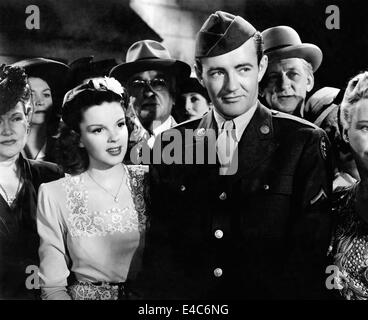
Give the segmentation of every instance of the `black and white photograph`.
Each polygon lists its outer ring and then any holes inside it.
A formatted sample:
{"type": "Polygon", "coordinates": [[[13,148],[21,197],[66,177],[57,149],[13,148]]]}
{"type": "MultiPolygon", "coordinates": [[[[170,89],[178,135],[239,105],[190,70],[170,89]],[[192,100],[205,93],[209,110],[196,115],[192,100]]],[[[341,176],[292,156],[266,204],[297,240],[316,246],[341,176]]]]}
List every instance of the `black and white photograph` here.
{"type": "Polygon", "coordinates": [[[43,300],[95,300],[117,300],[120,307],[128,306],[133,319],[236,319],[234,312],[243,302],[285,300],[339,301],[368,299],[368,40],[368,25],[363,0],[104,0],[0,0],[0,301],[32,301],[42,308],[43,300]]]}

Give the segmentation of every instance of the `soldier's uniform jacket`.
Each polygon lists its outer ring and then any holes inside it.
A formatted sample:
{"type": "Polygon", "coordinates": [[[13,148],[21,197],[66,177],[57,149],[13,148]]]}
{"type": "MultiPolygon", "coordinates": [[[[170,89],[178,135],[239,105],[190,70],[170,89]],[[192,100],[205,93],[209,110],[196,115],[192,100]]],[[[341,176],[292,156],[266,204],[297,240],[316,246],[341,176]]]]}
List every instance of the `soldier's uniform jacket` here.
{"type": "Polygon", "coordinates": [[[172,164],[153,164],[150,169],[151,193],[151,211],[150,228],[147,235],[143,271],[139,280],[144,298],[177,299],[227,299],[247,299],[320,298],[324,296],[326,257],[330,236],[330,224],[329,199],[332,188],[332,173],[328,140],[324,131],[304,120],[271,110],[258,103],[255,113],[238,143],[238,171],[233,175],[219,176],[219,163],[209,164],[205,156],[205,164],[185,164],[185,153],[194,152],[194,159],[198,146],[209,147],[209,141],[203,133],[209,129],[218,130],[212,111],[201,119],[184,123],[164,133],[156,143],[153,152],[161,143],[163,154],[170,143],[165,141],[164,134],[179,130],[183,138],[182,155],[172,164]],[[197,129],[193,140],[184,141],[185,129],[197,129]]]}

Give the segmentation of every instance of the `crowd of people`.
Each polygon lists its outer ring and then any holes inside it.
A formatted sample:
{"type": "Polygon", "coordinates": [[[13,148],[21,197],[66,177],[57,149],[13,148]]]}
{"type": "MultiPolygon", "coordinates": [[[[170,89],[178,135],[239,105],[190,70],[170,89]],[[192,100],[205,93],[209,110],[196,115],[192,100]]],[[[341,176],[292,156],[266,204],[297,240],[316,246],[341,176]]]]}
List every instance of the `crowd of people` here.
{"type": "Polygon", "coordinates": [[[368,72],[362,72],[346,80],[346,88],[323,87],[313,93],[315,73],[323,62],[323,53],[317,45],[302,42],[296,30],[288,26],[276,26],[260,32],[244,18],[217,10],[207,18],[196,37],[194,67],[174,58],[163,44],[149,39],[138,41],[128,48],[125,62],[118,64],[114,59],[95,61],[93,57],[83,57],[68,64],[45,58],[29,58],[10,65],[2,65],[0,71],[0,299],[116,300],[129,299],[368,299],[368,72]],[[37,265],[37,287],[28,288],[26,268],[37,265]],[[335,290],[326,287],[326,267],[336,267],[335,290]]]}

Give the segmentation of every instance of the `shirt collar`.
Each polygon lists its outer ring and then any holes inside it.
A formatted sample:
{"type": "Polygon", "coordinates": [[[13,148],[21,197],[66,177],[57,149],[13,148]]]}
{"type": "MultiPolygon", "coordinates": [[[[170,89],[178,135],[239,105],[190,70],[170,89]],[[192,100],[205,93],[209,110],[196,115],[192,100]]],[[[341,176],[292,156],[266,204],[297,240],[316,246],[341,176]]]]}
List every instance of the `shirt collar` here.
{"type": "Polygon", "coordinates": [[[174,120],[172,116],[170,115],[167,120],[166,120],[160,125],[154,129],[153,130],[153,135],[156,136],[160,134],[164,131],[170,129],[172,126],[173,120],[174,120]]]}
{"type": "MultiPolygon", "coordinates": [[[[248,125],[256,110],[258,103],[256,102],[250,109],[237,117],[230,120],[233,120],[235,125],[235,134],[237,142],[239,142],[242,135],[247,126],[248,125]]],[[[216,121],[217,125],[219,129],[222,128],[223,123],[230,119],[225,119],[214,107],[214,117],[216,121]]]]}

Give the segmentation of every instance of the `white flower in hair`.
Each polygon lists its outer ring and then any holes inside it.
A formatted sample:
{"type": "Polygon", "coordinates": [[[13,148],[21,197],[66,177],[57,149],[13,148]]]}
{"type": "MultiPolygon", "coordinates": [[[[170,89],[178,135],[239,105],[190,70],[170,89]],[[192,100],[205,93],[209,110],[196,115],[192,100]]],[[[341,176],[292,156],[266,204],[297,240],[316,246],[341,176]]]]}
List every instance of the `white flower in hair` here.
{"type": "Polygon", "coordinates": [[[109,90],[117,94],[122,97],[123,97],[125,90],[119,82],[115,78],[109,77],[95,77],[97,78],[92,78],[88,80],[88,82],[83,83],[72,89],[67,92],[64,97],[63,105],[68,102],[75,98],[78,94],[86,90],[98,90],[105,91],[109,90]]]}
{"type": "Polygon", "coordinates": [[[121,96],[122,96],[124,92],[124,88],[121,85],[119,81],[118,81],[114,78],[105,76],[104,78],[95,78],[91,79],[95,88],[104,88],[113,92],[121,96]]]}

